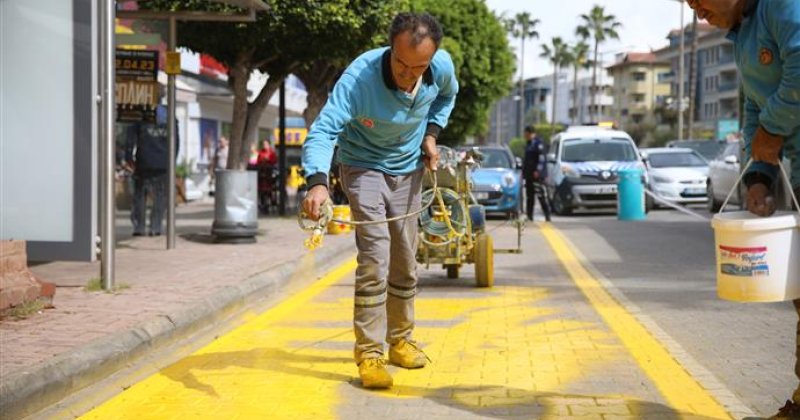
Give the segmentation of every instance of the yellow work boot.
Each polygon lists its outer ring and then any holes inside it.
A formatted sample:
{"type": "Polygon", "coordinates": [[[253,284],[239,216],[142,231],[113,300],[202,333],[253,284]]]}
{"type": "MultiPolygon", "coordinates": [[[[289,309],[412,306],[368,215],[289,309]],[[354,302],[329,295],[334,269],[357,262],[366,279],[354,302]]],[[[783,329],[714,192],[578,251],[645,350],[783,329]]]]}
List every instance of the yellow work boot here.
{"type": "Polygon", "coordinates": [[[369,358],[364,360],[358,365],[359,369],[359,374],[364,388],[375,389],[381,389],[390,388],[393,384],[393,378],[387,370],[386,367],[387,361],[382,358],[369,358]]]}
{"type": "Polygon", "coordinates": [[[424,367],[430,359],[427,356],[415,343],[404,339],[402,339],[395,344],[390,346],[389,356],[389,360],[392,364],[409,369],[420,368],[424,367]]]}

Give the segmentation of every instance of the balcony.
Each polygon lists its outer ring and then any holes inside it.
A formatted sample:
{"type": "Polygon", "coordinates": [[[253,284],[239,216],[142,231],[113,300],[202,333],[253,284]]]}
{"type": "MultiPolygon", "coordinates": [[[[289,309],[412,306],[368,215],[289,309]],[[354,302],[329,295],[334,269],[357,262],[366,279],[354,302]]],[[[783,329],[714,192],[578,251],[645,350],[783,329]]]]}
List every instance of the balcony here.
{"type": "Polygon", "coordinates": [[[721,55],[719,60],[718,65],[723,65],[733,63],[735,58],[733,54],[725,54],[721,55]]]}
{"type": "Polygon", "coordinates": [[[720,83],[718,89],[719,92],[728,92],[736,90],[738,90],[739,84],[735,82],[729,82],[727,83],[720,83]]]}

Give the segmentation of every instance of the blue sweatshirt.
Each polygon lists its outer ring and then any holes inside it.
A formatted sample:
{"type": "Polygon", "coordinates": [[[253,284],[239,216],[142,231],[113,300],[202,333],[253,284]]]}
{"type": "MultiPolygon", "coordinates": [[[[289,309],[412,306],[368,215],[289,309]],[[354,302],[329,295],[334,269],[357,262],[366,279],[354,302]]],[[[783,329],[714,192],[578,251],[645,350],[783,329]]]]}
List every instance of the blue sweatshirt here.
{"type": "MultiPolygon", "coordinates": [[[[735,58],[741,74],[745,100],[745,120],[743,129],[747,156],[749,160],[752,140],[759,125],[771,133],[785,137],[784,149],[790,144],[795,151],[794,166],[800,165],[800,84],[800,0],[750,0],[746,6],[744,19],[739,27],[731,31],[728,36],[735,44],[735,58]]],[[[773,183],[778,175],[777,167],[763,162],[754,162],[747,176],[755,172],[767,176],[773,183]]],[[[794,185],[800,185],[800,179],[794,179],[794,185]]],[[[798,178],[800,172],[793,175],[798,178]]]]}
{"type": "Polygon", "coordinates": [[[309,187],[319,184],[326,184],[335,145],[339,146],[338,159],[343,164],[374,169],[392,175],[403,175],[414,171],[421,166],[421,143],[426,132],[435,136],[446,126],[454,105],[458,87],[451,57],[444,50],[439,50],[434,54],[429,67],[423,75],[417,94],[412,98],[396,86],[391,75],[389,47],[383,47],[366,52],[352,62],[335,85],[328,101],[311,127],[303,146],[303,164],[309,187]]]}

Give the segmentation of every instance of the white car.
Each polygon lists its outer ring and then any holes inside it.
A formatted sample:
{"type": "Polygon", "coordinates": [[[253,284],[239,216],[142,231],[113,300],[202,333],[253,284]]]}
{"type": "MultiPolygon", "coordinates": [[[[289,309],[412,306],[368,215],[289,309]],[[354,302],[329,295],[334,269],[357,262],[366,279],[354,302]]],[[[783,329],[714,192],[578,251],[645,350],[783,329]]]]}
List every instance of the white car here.
{"type": "MultiPolygon", "coordinates": [[[[728,194],[732,190],[741,170],[741,157],[743,153],[743,146],[741,142],[729,142],[722,150],[717,157],[709,162],[709,167],[707,187],[708,207],[709,211],[713,213],[718,212],[728,194]]],[[[791,198],[786,192],[784,179],[778,179],[776,189],[777,202],[780,208],[786,209],[791,208],[791,198]]],[[[745,187],[740,183],[738,190],[731,195],[727,210],[736,210],[730,206],[744,207],[745,187]]],[[[788,159],[784,158],[782,163],[785,171],[789,174],[790,163],[788,159]]]]}
{"type": "Polygon", "coordinates": [[[636,144],[626,132],[593,126],[574,128],[557,134],[552,138],[547,160],[547,177],[545,182],[554,212],[560,215],[568,215],[577,209],[612,208],[617,207],[617,193],[618,171],[625,169],[639,168],[643,173],[643,183],[647,185],[647,175],[636,144]]]}
{"type": "MultiPolygon", "coordinates": [[[[673,147],[671,148],[652,148],[642,149],[642,153],[645,158],[649,177],[649,190],[665,201],[681,204],[706,203],[707,197],[706,187],[709,164],[698,152],[691,149],[673,147]]],[[[660,204],[656,200],[655,205],[660,204]]]]}

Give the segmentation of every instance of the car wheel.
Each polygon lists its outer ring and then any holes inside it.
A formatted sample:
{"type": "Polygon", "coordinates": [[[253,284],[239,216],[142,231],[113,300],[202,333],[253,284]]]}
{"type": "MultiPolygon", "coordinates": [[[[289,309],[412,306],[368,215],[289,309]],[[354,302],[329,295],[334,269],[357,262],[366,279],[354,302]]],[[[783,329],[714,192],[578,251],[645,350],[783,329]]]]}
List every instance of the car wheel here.
{"type": "Polygon", "coordinates": [[[645,195],[645,212],[646,214],[657,207],[655,200],[648,192],[653,192],[650,190],[646,190],[645,195]]]}
{"type": "Polygon", "coordinates": [[[557,214],[563,216],[567,216],[572,214],[572,209],[564,203],[559,193],[555,193],[551,199],[553,210],[557,214]]]}
{"type": "Polygon", "coordinates": [[[713,185],[709,182],[707,185],[707,208],[710,213],[718,213],[721,207],[721,203],[716,200],[713,188],[713,185]]]}

